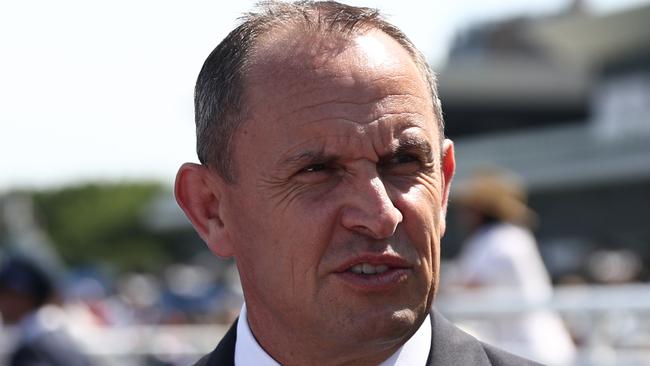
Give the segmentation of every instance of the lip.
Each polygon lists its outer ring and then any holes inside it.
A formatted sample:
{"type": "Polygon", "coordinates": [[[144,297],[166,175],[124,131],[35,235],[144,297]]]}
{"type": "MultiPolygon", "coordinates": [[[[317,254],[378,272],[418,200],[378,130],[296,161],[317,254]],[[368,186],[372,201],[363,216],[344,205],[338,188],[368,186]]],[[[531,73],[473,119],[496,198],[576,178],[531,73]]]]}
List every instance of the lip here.
{"type": "Polygon", "coordinates": [[[412,267],[406,260],[399,256],[391,254],[368,254],[357,256],[347,261],[333,272],[336,277],[347,286],[356,291],[363,292],[384,292],[392,290],[400,284],[407,280],[412,267]],[[375,266],[380,265],[385,265],[390,268],[384,273],[370,275],[358,274],[348,271],[351,267],[361,263],[368,263],[375,266]]]}
{"type": "Polygon", "coordinates": [[[333,272],[338,273],[346,273],[352,266],[363,263],[368,263],[375,266],[380,265],[386,265],[392,269],[407,269],[411,267],[408,262],[399,255],[391,254],[363,254],[365,255],[356,256],[346,261],[333,272]]]}

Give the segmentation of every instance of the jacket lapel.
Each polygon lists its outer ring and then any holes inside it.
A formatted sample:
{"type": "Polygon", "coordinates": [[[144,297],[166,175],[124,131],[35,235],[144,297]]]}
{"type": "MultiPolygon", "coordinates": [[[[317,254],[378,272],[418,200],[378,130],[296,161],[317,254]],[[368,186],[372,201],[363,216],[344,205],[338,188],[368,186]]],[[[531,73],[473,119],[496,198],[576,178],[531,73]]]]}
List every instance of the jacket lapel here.
{"type": "Polygon", "coordinates": [[[457,365],[488,366],[492,364],[489,360],[481,343],[473,337],[464,332],[455,326],[434,309],[431,314],[432,330],[431,349],[427,363],[428,366],[448,366],[457,365]]]}
{"type": "Polygon", "coordinates": [[[237,324],[238,320],[236,320],[223,338],[219,343],[213,352],[212,352],[197,362],[194,366],[234,366],[234,359],[236,339],[237,324]]]}

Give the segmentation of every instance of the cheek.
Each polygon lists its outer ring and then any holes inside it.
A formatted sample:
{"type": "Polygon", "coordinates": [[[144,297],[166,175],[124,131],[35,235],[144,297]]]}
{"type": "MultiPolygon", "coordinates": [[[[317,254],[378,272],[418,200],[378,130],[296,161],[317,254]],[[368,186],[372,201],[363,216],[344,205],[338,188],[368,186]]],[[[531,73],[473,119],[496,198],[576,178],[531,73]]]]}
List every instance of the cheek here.
{"type": "Polygon", "coordinates": [[[433,235],[439,234],[439,225],[441,218],[441,204],[439,191],[431,184],[412,185],[409,190],[399,195],[399,200],[396,204],[403,214],[408,217],[410,221],[415,221],[419,223],[421,231],[425,231],[427,235],[433,235]]]}
{"type": "Polygon", "coordinates": [[[438,285],[440,266],[439,262],[441,229],[440,222],[440,206],[437,193],[421,186],[413,188],[401,196],[400,209],[404,216],[403,227],[411,245],[416,251],[420,265],[416,273],[417,282],[420,289],[427,292],[427,309],[433,300],[438,285]]]}
{"type": "Polygon", "coordinates": [[[435,270],[439,251],[439,245],[441,234],[440,202],[438,192],[423,185],[418,185],[401,194],[395,203],[404,216],[403,224],[405,232],[413,246],[417,249],[423,259],[435,270]]]}
{"type": "Polygon", "coordinates": [[[244,268],[243,272],[252,274],[251,282],[257,279],[271,287],[274,281],[283,282],[273,288],[283,288],[292,287],[290,283],[306,281],[315,276],[320,259],[327,248],[332,236],[331,224],[335,222],[332,204],[325,201],[315,203],[307,200],[294,200],[288,205],[274,205],[272,200],[249,196],[245,199],[234,202],[236,207],[233,211],[233,227],[235,232],[231,234],[236,244],[235,255],[240,266],[244,268]]]}
{"type": "Polygon", "coordinates": [[[268,207],[253,194],[241,194],[237,191],[229,194],[228,207],[224,210],[228,215],[224,223],[233,246],[234,255],[242,277],[242,282],[248,282],[252,284],[259,283],[258,279],[266,278],[263,282],[267,283],[277,269],[282,268],[274,265],[282,256],[278,243],[283,243],[276,236],[274,229],[277,222],[268,207]]]}

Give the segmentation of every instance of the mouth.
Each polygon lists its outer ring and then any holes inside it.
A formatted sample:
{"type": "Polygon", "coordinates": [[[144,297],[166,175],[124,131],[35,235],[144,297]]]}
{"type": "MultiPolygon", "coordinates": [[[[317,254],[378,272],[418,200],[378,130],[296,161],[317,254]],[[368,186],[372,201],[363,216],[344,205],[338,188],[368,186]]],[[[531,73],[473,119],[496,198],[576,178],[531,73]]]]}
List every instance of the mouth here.
{"type": "Polygon", "coordinates": [[[406,281],[411,271],[411,267],[405,260],[400,257],[391,255],[369,255],[355,258],[347,262],[334,273],[345,285],[356,291],[367,292],[380,292],[392,290],[400,284],[406,281]]]}
{"type": "Polygon", "coordinates": [[[376,265],[376,266],[369,263],[359,263],[349,268],[348,271],[357,274],[369,275],[382,274],[388,271],[391,267],[385,264],[376,265]]]}

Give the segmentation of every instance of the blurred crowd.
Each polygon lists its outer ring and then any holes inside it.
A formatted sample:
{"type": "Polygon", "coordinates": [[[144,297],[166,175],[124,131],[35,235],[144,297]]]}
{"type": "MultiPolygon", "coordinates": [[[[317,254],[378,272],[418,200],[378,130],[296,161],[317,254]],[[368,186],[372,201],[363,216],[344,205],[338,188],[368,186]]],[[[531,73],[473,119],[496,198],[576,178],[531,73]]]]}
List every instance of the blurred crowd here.
{"type": "Polygon", "coordinates": [[[195,347],[195,341],[172,332],[157,331],[167,326],[194,324],[204,326],[230,324],[238,314],[243,298],[233,263],[220,262],[218,270],[200,265],[181,264],[169,266],[159,276],[148,273],[123,273],[113,278],[94,268],[81,268],[68,271],[64,274],[58,273],[48,264],[24,254],[5,253],[0,270],[0,363],[12,366],[43,365],[64,365],[68,366],[104,364],[145,365],[185,365],[207,350],[195,347]],[[95,334],[109,335],[119,340],[103,339],[95,334]],[[120,339],[133,338],[119,347],[120,339]],[[151,339],[140,339],[149,334],[151,339]],[[112,333],[103,330],[117,331],[112,333]]]}

